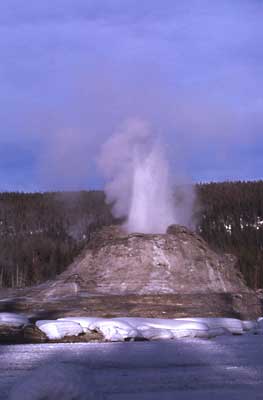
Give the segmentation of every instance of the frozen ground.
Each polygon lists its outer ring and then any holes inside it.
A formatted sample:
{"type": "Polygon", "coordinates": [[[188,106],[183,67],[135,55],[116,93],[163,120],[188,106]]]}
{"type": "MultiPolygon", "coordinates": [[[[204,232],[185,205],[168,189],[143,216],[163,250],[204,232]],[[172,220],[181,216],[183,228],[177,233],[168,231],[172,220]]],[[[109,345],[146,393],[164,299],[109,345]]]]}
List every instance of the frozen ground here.
{"type": "Polygon", "coordinates": [[[145,400],[172,400],[176,399],[189,400],[216,400],[223,399],[232,400],[263,399],[263,336],[247,334],[242,336],[221,336],[211,340],[191,339],[155,342],[139,342],[92,344],[56,344],[0,346],[0,399],[24,400],[57,399],[70,400],[85,399],[128,400],[132,399],[145,400]]]}

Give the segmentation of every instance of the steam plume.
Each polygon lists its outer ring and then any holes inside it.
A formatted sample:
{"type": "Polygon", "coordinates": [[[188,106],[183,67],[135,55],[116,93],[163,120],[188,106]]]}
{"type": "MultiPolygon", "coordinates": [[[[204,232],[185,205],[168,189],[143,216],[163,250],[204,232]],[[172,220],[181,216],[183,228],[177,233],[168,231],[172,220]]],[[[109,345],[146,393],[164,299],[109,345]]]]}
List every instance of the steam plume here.
{"type": "Polygon", "coordinates": [[[175,196],[175,183],[170,174],[168,161],[160,141],[152,135],[148,124],[144,121],[136,119],[126,121],[118,132],[111,137],[103,146],[99,160],[99,165],[103,172],[107,181],[105,189],[108,202],[113,203],[113,212],[116,217],[126,217],[125,227],[128,232],[157,233],[165,233],[168,226],[175,223],[189,225],[193,200],[192,190],[185,190],[181,185],[178,190],[177,196],[175,196]]]}

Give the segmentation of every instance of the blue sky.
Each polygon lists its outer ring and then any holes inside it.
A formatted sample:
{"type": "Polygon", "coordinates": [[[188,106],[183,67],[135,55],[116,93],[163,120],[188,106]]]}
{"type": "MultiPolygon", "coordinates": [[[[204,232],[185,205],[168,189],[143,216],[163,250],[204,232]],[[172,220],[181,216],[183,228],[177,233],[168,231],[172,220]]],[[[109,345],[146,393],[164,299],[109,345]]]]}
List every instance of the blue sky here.
{"type": "Polygon", "coordinates": [[[154,133],[161,136],[168,149],[172,167],[194,181],[206,181],[263,179],[263,171],[263,4],[262,0],[190,0],[186,1],[164,0],[44,0],[8,0],[0,2],[0,190],[48,190],[100,188],[104,184],[95,163],[102,144],[128,118],[142,118],[150,124],[154,133]]]}

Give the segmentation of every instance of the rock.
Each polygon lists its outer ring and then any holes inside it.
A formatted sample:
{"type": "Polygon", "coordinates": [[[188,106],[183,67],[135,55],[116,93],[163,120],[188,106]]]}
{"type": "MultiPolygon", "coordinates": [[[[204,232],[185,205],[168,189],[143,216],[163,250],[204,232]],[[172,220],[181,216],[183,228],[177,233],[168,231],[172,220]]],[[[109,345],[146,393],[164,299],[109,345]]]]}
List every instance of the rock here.
{"type": "Polygon", "coordinates": [[[56,282],[49,281],[47,284],[43,285],[44,290],[42,290],[43,298],[46,300],[50,298],[54,299],[52,300],[60,299],[64,297],[74,296],[78,294],[80,287],[79,282],[74,282],[73,278],[71,281],[71,276],[64,281],[54,281],[56,282]]]}
{"type": "Polygon", "coordinates": [[[31,324],[31,325],[26,326],[23,331],[23,339],[25,343],[44,343],[48,341],[48,338],[46,334],[42,331],[35,325],[31,324]]]}
{"type": "Polygon", "coordinates": [[[23,341],[23,330],[24,326],[28,325],[29,321],[27,317],[21,314],[11,313],[7,312],[3,312],[1,313],[0,314],[0,343],[22,343],[23,341]]]}
{"type": "Polygon", "coordinates": [[[49,340],[49,342],[69,343],[93,343],[91,342],[98,343],[103,342],[105,341],[103,335],[99,332],[92,331],[94,332],[89,331],[81,334],[77,336],[66,336],[61,339],[57,340],[56,339],[52,340],[49,340]]]}
{"type": "Polygon", "coordinates": [[[23,329],[24,328],[15,326],[4,324],[6,325],[0,325],[0,343],[3,344],[23,343],[23,329]]]}
{"type": "Polygon", "coordinates": [[[57,278],[55,286],[59,288],[62,282],[66,282],[69,277],[74,274],[81,278],[83,284],[90,293],[121,295],[134,294],[145,295],[149,294],[210,293],[226,293],[245,292],[249,291],[235,265],[237,260],[234,256],[219,254],[210,249],[207,243],[198,235],[184,227],[175,225],[168,228],[167,234],[127,234],[119,227],[108,227],[103,229],[95,235],[87,248],[79,258],[63,273],[57,278]]]}

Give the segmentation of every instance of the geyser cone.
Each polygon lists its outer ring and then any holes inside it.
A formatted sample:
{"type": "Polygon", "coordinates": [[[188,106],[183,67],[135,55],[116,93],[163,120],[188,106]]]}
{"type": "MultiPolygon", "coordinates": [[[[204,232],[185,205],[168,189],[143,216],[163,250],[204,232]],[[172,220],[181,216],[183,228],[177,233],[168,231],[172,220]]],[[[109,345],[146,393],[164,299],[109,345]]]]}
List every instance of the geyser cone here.
{"type": "Polygon", "coordinates": [[[56,280],[40,286],[39,300],[42,311],[43,299],[52,301],[51,306],[54,311],[53,299],[61,298],[60,311],[64,306],[64,299],[68,298],[70,302],[70,316],[72,316],[72,307],[77,307],[78,315],[99,316],[113,315],[117,317],[124,316],[165,317],[192,316],[243,316],[246,320],[258,317],[261,312],[261,305],[254,292],[246,286],[235,266],[236,258],[229,255],[218,254],[211,250],[205,241],[199,236],[185,228],[177,225],[168,228],[167,234],[144,234],[140,233],[126,234],[120,226],[105,227],[94,235],[88,246],[67,270],[58,276],[56,280]]]}
{"type": "Polygon", "coordinates": [[[121,227],[108,227],[103,229],[94,236],[87,249],[83,254],[83,258],[72,265],[61,277],[78,274],[91,292],[109,294],[155,294],[166,293],[175,294],[179,293],[248,292],[249,290],[235,268],[236,260],[234,256],[216,254],[201,237],[184,227],[173,225],[166,234],[126,234],[121,227]]]}

